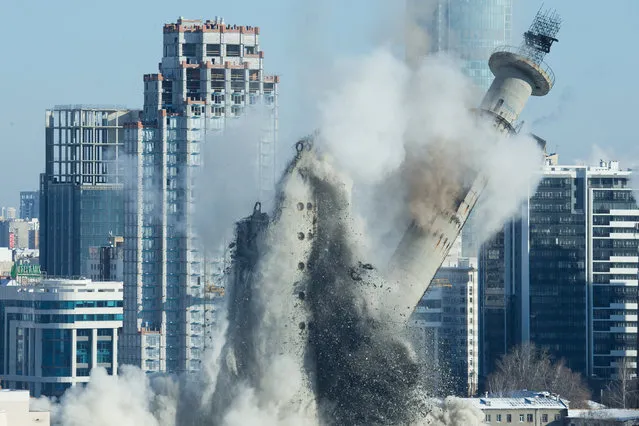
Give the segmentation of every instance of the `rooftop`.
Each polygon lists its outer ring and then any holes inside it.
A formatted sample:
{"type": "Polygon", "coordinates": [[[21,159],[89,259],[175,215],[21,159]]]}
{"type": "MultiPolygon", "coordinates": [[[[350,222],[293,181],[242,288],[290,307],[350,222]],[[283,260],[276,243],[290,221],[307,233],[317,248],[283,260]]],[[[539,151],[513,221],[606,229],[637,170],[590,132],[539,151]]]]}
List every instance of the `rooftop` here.
{"type": "Polygon", "coordinates": [[[22,284],[15,280],[11,279],[5,279],[0,282],[0,288],[12,289],[15,293],[80,293],[84,294],[91,293],[122,293],[123,283],[116,281],[94,281],[84,278],[82,279],[43,279],[38,282],[31,282],[27,284],[22,284]]]}
{"type": "Polygon", "coordinates": [[[70,104],[66,105],[55,105],[53,110],[106,110],[111,111],[126,110],[130,110],[132,109],[127,107],[123,105],[96,104],[70,104]]]}
{"type": "Polygon", "coordinates": [[[248,34],[259,34],[260,32],[259,27],[231,25],[225,23],[223,17],[217,17],[213,20],[189,19],[179,17],[176,23],[165,24],[163,29],[164,33],[185,32],[236,32],[248,34]]]}
{"type": "Polygon", "coordinates": [[[639,420],[639,410],[627,409],[597,409],[595,410],[569,410],[568,414],[568,418],[577,418],[617,420],[625,421],[630,420],[639,420]]]}
{"type": "Polygon", "coordinates": [[[559,398],[547,392],[528,392],[520,394],[522,396],[504,397],[494,397],[466,398],[465,400],[471,403],[476,407],[482,410],[493,409],[497,410],[510,409],[547,408],[545,409],[568,409],[567,404],[559,398]]]}
{"type": "Polygon", "coordinates": [[[614,160],[610,161],[600,160],[599,165],[595,166],[590,166],[582,164],[572,165],[564,165],[552,164],[552,160],[548,159],[544,167],[544,172],[548,173],[551,172],[574,172],[578,170],[585,170],[592,174],[611,175],[618,175],[622,176],[630,174],[632,170],[627,168],[625,169],[621,168],[619,161],[614,160]]]}
{"type": "Polygon", "coordinates": [[[0,402],[13,402],[20,401],[29,400],[30,395],[28,390],[1,389],[0,390],[0,402]]]}

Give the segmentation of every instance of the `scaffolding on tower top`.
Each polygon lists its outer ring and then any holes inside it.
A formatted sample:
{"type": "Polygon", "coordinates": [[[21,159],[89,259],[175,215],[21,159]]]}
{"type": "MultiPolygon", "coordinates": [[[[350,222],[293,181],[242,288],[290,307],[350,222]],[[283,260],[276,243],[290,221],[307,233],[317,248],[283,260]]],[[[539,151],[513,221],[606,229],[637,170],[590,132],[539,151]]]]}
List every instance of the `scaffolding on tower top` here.
{"type": "Polygon", "coordinates": [[[553,10],[547,10],[545,11],[539,10],[536,15],[528,31],[524,33],[524,39],[520,49],[521,54],[527,57],[537,64],[541,64],[546,54],[550,52],[551,47],[554,42],[558,42],[556,36],[560,29],[562,21],[560,16],[553,10]]]}

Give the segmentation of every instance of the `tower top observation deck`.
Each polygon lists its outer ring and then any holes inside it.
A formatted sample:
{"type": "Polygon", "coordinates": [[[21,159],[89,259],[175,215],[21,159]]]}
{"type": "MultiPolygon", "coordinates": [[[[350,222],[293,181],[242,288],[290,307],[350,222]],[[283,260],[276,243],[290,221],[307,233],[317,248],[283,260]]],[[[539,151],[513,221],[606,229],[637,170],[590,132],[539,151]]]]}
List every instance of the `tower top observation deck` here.
{"type": "Polygon", "coordinates": [[[496,49],[489,59],[489,66],[494,75],[510,71],[523,73],[531,84],[532,91],[531,96],[543,96],[547,94],[554,84],[555,78],[553,71],[543,60],[546,54],[550,52],[553,43],[559,41],[556,37],[560,29],[561,23],[561,17],[554,11],[549,10],[543,11],[539,10],[528,31],[524,33],[523,43],[519,47],[511,46],[503,46],[496,49]]]}
{"type": "Polygon", "coordinates": [[[530,96],[544,96],[552,89],[555,79],[551,68],[543,61],[546,54],[550,52],[552,44],[558,41],[556,37],[560,29],[561,19],[554,11],[540,11],[536,15],[528,31],[524,33],[522,44],[518,47],[500,47],[491,56],[489,60],[489,66],[495,77],[494,81],[485,96],[480,107],[485,112],[494,117],[498,126],[514,131],[514,125],[530,96]]]}

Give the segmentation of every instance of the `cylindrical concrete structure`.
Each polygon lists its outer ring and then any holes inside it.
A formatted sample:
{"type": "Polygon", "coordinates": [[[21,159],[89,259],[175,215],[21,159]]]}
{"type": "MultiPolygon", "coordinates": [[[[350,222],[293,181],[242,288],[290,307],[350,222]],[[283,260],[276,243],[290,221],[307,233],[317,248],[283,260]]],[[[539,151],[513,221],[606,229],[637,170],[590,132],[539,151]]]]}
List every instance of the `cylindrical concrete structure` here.
{"type": "MultiPolygon", "coordinates": [[[[405,233],[390,262],[388,276],[390,283],[396,287],[397,298],[390,295],[382,302],[388,304],[387,308],[399,311],[404,318],[408,319],[414,308],[423,296],[454,242],[475,205],[487,182],[487,178],[479,173],[472,184],[466,187],[460,199],[462,203],[451,203],[451,208],[437,212],[437,217],[426,227],[412,223],[405,233]]],[[[514,134],[514,123],[521,113],[530,95],[542,96],[548,93],[554,82],[552,71],[542,62],[538,64],[515,48],[499,48],[490,56],[489,65],[496,77],[480,105],[480,111],[492,121],[498,133],[514,134]]]]}
{"type": "Polygon", "coordinates": [[[495,77],[494,81],[485,96],[480,106],[482,110],[488,111],[502,118],[512,125],[518,118],[530,96],[542,96],[548,94],[554,83],[554,76],[550,68],[544,63],[537,63],[523,55],[518,49],[511,47],[502,47],[491,55],[489,65],[495,77]]]}
{"type": "Polygon", "coordinates": [[[507,122],[512,123],[517,119],[532,92],[532,88],[528,82],[523,79],[508,75],[501,75],[496,77],[490,90],[485,95],[480,107],[482,110],[489,111],[504,118],[507,122]]]}

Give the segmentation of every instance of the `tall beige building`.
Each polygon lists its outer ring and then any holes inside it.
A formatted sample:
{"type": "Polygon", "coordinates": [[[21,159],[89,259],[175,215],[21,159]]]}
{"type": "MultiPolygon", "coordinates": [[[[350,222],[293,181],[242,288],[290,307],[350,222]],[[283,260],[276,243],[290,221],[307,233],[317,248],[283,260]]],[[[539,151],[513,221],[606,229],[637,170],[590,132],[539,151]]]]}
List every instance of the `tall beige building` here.
{"type": "Polygon", "coordinates": [[[163,26],[163,56],[157,73],[144,75],[144,106],[141,121],[128,124],[125,135],[125,148],[134,160],[129,166],[130,178],[125,205],[124,253],[124,331],[121,362],[137,365],[147,371],[198,371],[206,343],[207,321],[215,307],[216,293],[208,291],[215,288],[213,276],[214,269],[203,255],[201,243],[194,229],[196,172],[203,162],[202,153],[204,144],[251,108],[261,106],[270,117],[260,139],[255,141],[253,158],[247,158],[247,174],[254,172],[262,200],[274,195],[275,151],[277,128],[277,105],[279,77],[265,74],[264,54],[260,46],[260,31],[258,27],[229,25],[219,18],[205,21],[181,19],[163,26]],[[251,162],[257,165],[257,170],[252,170],[251,162]]]}

